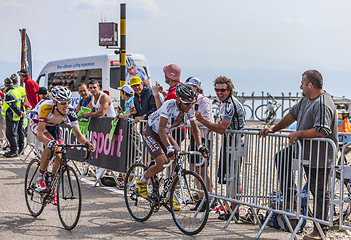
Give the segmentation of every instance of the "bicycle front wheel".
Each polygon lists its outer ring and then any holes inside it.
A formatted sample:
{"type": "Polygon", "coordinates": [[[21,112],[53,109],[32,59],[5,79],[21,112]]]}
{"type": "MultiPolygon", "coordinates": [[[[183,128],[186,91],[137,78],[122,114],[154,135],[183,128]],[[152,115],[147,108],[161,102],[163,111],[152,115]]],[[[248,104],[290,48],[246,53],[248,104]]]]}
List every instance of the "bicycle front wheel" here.
{"type": "Polygon", "coordinates": [[[171,209],[172,216],[175,223],[180,230],[187,235],[194,235],[198,233],[203,229],[206,224],[208,218],[209,212],[209,199],[205,184],[199,175],[192,171],[184,170],[181,173],[181,177],[176,179],[172,185],[170,197],[171,209]],[[182,208],[178,211],[175,211],[174,206],[175,202],[182,208]]]}
{"type": "Polygon", "coordinates": [[[81,191],[78,177],[76,173],[72,167],[68,166],[63,171],[57,187],[57,205],[59,217],[61,222],[65,229],[70,230],[74,228],[77,224],[80,216],[82,203],[81,196],[81,191]]]}
{"type": "Polygon", "coordinates": [[[275,119],[276,117],[276,112],[267,109],[267,104],[263,104],[256,108],[255,113],[256,118],[261,121],[269,122],[275,119]]]}
{"type": "MultiPolygon", "coordinates": [[[[144,174],[146,170],[146,166],[141,163],[137,163],[132,165],[128,171],[125,177],[124,192],[125,202],[128,210],[131,215],[136,221],[143,222],[147,220],[152,214],[152,209],[149,202],[145,199],[140,196],[138,192],[138,187],[136,181],[138,179],[144,174]]],[[[148,191],[152,191],[152,185],[148,185],[148,191]]]]}
{"type": "Polygon", "coordinates": [[[27,207],[29,211],[32,216],[39,216],[42,212],[44,208],[42,193],[36,190],[36,186],[35,185],[38,177],[39,171],[39,167],[40,163],[39,159],[33,159],[28,165],[25,176],[25,184],[24,188],[25,192],[25,198],[27,207]]]}

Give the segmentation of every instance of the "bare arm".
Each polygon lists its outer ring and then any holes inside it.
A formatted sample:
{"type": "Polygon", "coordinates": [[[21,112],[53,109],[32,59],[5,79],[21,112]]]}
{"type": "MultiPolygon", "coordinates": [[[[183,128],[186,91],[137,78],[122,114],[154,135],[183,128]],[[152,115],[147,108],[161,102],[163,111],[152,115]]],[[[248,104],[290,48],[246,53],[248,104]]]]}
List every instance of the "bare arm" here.
{"type": "Polygon", "coordinates": [[[201,136],[201,134],[196,121],[190,121],[190,124],[192,128],[194,135],[195,142],[197,147],[200,147],[198,146],[202,145],[201,136]]]}
{"type": "Polygon", "coordinates": [[[262,129],[259,133],[260,136],[265,136],[269,133],[273,133],[285,128],[292,124],[295,120],[289,112],[288,114],[283,117],[273,128],[266,128],[262,129]]]}
{"type": "Polygon", "coordinates": [[[150,87],[150,83],[149,79],[148,79],[144,80],[145,87],[146,86],[150,87]]]}
{"type": "Polygon", "coordinates": [[[313,128],[306,130],[301,130],[293,132],[288,136],[290,144],[296,141],[297,139],[302,138],[324,138],[324,135],[320,132],[313,128]]]}
{"type": "Polygon", "coordinates": [[[93,144],[89,142],[81,132],[79,127],[78,125],[73,127],[72,126],[75,135],[77,139],[77,140],[80,144],[84,144],[87,143],[89,147],[90,150],[93,150],[94,148],[93,144]]]}
{"type": "MultiPolygon", "coordinates": [[[[100,100],[100,106],[101,106],[99,110],[95,112],[85,113],[83,113],[83,116],[86,117],[101,117],[105,116],[108,108],[110,104],[112,104],[111,100],[109,99],[107,95],[103,95],[100,100]]],[[[89,106],[92,101],[91,100],[88,106],[89,106]]]]}
{"type": "Polygon", "coordinates": [[[231,123],[231,121],[226,120],[222,120],[217,124],[218,123],[213,123],[203,118],[202,114],[198,111],[195,111],[195,115],[198,121],[208,128],[210,130],[220,134],[224,134],[227,129],[231,123]]]}

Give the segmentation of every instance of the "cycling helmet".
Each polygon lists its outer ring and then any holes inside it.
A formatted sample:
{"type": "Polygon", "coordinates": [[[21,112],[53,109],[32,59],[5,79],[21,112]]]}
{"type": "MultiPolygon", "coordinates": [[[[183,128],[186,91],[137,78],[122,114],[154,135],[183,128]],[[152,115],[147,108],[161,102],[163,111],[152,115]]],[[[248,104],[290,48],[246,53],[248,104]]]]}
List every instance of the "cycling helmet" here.
{"type": "Polygon", "coordinates": [[[9,78],[6,78],[4,81],[4,85],[7,86],[12,86],[13,85],[13,81],[9,78]]]}
{"type": "Polygon", "coordinates": [[[175,93],[176,97],[181,99],[182,100],[189,100],[194,101],[196,96],[196,93],[193,87],[189,85],[179,84],[176,86],[176,90],[175,93]]]}
{"type": "Polygon", "coordinates": [[[52,88],[51,92],[51,96],[53,100],[60,101],[67,101],[72,99],[72,95],[71,91],[67,88],[62,86],[56,86],[52,88]]]}
{"type": "Polygon", "coordinates": [[[134,60],[129,56],[126,58],[126,67],[128,70],[132,68],[134,66],[135,66],[134,60]]]}
{"type": "Polygon", "coordinates": [[[12,74],[10,78],[12,81],[16,81],[17,83],[17,78],[18,80],[17,75],[18,74],[12,74]]]}

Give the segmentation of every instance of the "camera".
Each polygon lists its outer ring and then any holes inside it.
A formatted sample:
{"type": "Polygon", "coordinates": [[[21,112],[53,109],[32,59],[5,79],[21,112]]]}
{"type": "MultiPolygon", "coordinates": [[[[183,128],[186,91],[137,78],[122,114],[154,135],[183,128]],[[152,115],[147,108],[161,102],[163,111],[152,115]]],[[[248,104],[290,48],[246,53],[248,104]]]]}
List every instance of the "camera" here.
{"type": "Polygon", "coordinates": [[[195,111],[198,111],[199,108],[199,104],[197,103],[195,103],[194,106],[195,111]]]}

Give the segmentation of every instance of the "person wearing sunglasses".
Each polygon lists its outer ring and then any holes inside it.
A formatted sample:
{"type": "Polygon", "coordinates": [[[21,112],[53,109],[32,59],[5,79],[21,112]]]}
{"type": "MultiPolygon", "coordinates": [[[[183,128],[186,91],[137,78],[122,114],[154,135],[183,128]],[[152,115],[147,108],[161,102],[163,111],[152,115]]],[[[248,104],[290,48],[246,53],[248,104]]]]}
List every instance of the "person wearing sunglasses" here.
{"type": "MultiPolygon", "coordinates": [[[[31,119],[30,128],[33,133],[38,139],[39,141],[43,143],[45,147],[40,160],[40,170],[36,184],[37,191],[43,191],[47,190],[45,183],[45,174],[48,164],[48,158],[53,150],[56,150],[57,144],[62,143],[62,135],[58,124],[65,123],[71,125],[78,142],[82,144],[86,144],[89,148],[89,150],[93,150],[94,148],[93,144],[89,142],[81,132],[78,123],[77,117],[73,107],[71,106],[72,94],[70,90],[62,86],[55,86],[51,91],[51,99],[44,100],[37,104],[37,106],[30,112],[28,117],[31,119]]],[[[59,165],[61,156],[57,154],[51,174],[55,174],[56,171],[59,165]]],[[[52,203],[56,204],[56,194],[52,203]]]]}
{"type": "MultiPolygon", "coordinates": [[[[202,124],[208,128],[208,130],[224,135],[224,140],[222,146],[220,161],[218,169],[218,173],[219,183],[226,184],[228,197],[235,198],[237,193],[241,193],[241,188],[239,178],[240,174],[241,160],[238,162],[234,162],[232,152],[227,149],[227,145],[230,145],[234,142],[236,148],[243,143],[243,139],[241,137],[241,143],[237,143],[231,140],[235,134],[224,134],[225,133],[227,129],[232,130],[239,130],[243,128],[245,123],[245,118],[242,104],[233,96],[234,90],[234,86],[231,80],[224,76],[220,76],[215,79],[214,84],[216,95],[221,102],[220,111],[220,119],[219,123],[214,123],[205,119],[199,111],[195,112],[196,119],[202,124]],[[232,177],[234,181],[227,182],[226,179],[231,179],[232,177]],[[231,172],[230,169],[234,169],[235,172],[231,172]],[[234,168],[229,167],[234,164],[234,168]],[[228,162],[230,166],[226,166],[228,162]]],[[[223,213],[218,218],[222,220],[226,220],[230,217],[230,213],[223,213]]],[[[230,207],[234,210],[237,204],[232,202],[230,207]]],[[[239,217],[239,208],[235,214],[237,220],[239,217]]]]}
{"type": "MultiPolygon", "coordinates": [[[[172,99],[165,102],[162,105],[158,110],[150,115],[147,123],[143,129],[142,136],[143,134],[144,143],[148,150],[150,155],[155,159],[156,164],[149,168],[142,177],[136,181],[138,185],[138,191],[141,197],[146,199],[148,198],[146,181],[153,176],[160,172],[164,169],[163,165],[168,163],[169,158],[174,160],[176,152],[179,148],[178,144],[174,139],[171,134],[172,131],[184,123],[186,119],[189,119],[193,132],[198,151],[206,158],[208,157],[208,149],[201,144],[201,134],[194,115],[194,110],[193,106],[195,102],[196,93],[192,86],[180,84],[176,87],[175,95],[176,93],[176,99],[172,99]]],[[[174,200],[173,205],[174,210],[178,211],[182,209],[180,207],[174,200]]],[[[165,203],[170,205],[169,192],[165,203]]]]}

